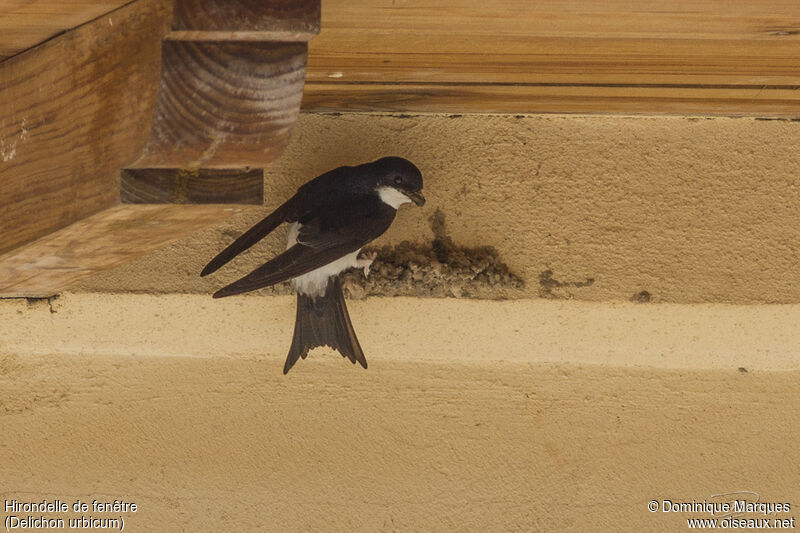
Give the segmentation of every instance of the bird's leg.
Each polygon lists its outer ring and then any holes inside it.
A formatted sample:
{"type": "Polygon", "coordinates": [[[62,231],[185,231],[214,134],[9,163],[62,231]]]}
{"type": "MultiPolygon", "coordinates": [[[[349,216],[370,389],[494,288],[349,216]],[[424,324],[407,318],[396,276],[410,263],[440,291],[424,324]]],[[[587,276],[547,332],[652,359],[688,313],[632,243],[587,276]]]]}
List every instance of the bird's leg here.
{"type": "Polygon", "coordinates": [[[360,257],[356,258],[356,267],[362,269],[366,278],[369,276],[370,268],[372,264],[377,256],[377,252],[371,251],[373,252],[366,252],[360,257]]]}

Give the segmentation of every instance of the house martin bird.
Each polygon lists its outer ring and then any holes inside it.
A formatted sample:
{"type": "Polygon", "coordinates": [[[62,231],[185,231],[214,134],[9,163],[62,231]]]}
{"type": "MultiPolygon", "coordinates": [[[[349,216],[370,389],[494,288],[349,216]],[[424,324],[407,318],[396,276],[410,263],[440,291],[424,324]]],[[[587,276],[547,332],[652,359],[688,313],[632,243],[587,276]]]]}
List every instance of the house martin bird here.
{"type": "Polygon", "coordinates": [[[284,222],[290,224],[287,249],[247,275],[215,292],[213,298],[231,296],[273,285],[290,279],[297,294],[297,310],[292,343],[283,370],[285,375],[300,357],[305,358],[311,348],[326,345],[338,351],[352,362],[367,368],[367,363],[350,320],[338,275],[350,267],[362,268],[367,276],[374,257],[358,257],[361,248],[384,233],[394,220],[397,209],[403,204],[412,202],[421,207],[426,202],[421,192],[423,185],[421,171],[408,160],[398,157],[386,157],[376,161],[352,167],[343,166],[321,175],[300,187],[294,196],[243,234],[207,264],[200,276],[211,274],[270,233],[284,222]]]}

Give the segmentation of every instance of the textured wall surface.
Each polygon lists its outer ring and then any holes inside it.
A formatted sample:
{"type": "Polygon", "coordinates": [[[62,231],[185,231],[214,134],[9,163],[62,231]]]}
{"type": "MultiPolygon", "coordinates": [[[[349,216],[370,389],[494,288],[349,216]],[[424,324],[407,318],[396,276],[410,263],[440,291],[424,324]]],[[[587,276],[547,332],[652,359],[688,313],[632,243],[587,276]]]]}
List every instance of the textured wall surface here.
{"type": "MultiPolygon", "coordinates": [[[[462,299],[372,298],[347,303],[352,320],[372,371],[381,372],[380,367],[387,359],[430,364],[567,364],[591,366],[708,370],[800,371],[800,305],[661,304],[611,303],[535,300],[493,301],[462,299]]],[[[255,357],[267,359],[264,371],[280,373],[291,340],[295,314],[295,296],[248,295],[214,301],[206,295],[136,295],[68,293],[52,301],[0,300],[0,353],[135,356],[255,357]]],[[[311,373],[319,358],[297,363],[311,373]]]]}
{"type": "Polygon", "coordinates": [[[525,289],[510,293],[510,297],[544,297],[592,300],[628,300],[644,293],[651,302],[800,303],[800,150],[800,121],[720,118],[526,115],[423,115],[302,114],[289,149],[266,173],[265,210],[242,216],[85,282],[83,290],[155,292],[207,292],[251,269],[283,246],[283,232],[213,278],[202,281],[196,274],[203,264],[251,223],[286,199],[303,182],[335,166],[364,162],[389,154],[406,156],[423,170],[428,203],[421,209],[403,207],[393,227],[377,244],[395,244],[407,239],[423,245],[432,239],[431,216],[438,210],[444,214],[447,234],[459,246],[494,246],[500,260],[525,281],[525,289]]]}
{"type": "Polygon", "coordinates": [[[119,499],[138,503],[139,512],[125,515],[126,530],[156,532],[211,531],[684,531],[687,517],[710,517],[705,513],[650,513],[646,506],[651,499],[714,501],[713,495],[740,490],[755,490],[765,502],[800,502],[796,476],[800,401],[795,393],[798,373],[780,375],[544,367],[435,367],[393,360],[377,372],[359,372],[340,361],[323,362],[309,372],[286,379],[254,360],[97,356],[40,356],[20,358],[0,356],[0,383],[13,382],[0,402],[2,462],[0,497],[25,501],[119,499]]]}
{"type": "Polygon", "coordinates": [[[793,511],[777,517],[797,517],[800,422],[798,331],[799,306],[654,305],[537,301],[492,302],[445,299],[374,298],[352,303],[351,312],[371,365],[366,372],[327,350],[317,350],[285,376],[280,374],[293,319],[292,297],[246,297],[212,302],[196,295],[66,295],[51,302],[1,301],[0,310],[0,499],[84,501],[121,499],[139,504],[137,513],[122,513],[129,531],[683,531],[688,517],[710,517],[707,513],[650,513],[649,500],[720,501],[714,495],[744,490],[756,492],[762,502],[791,502],[793,511]]]}

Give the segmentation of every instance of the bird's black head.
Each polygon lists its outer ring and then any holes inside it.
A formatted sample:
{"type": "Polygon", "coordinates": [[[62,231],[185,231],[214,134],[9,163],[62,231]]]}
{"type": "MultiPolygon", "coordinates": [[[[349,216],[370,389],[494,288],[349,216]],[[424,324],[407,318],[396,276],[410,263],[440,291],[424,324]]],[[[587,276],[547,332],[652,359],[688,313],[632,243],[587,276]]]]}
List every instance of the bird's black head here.
{"type": "Polygon", "coordinates": [[[423,185],[422,175],[418,168],[411,162],[401,157],[385,157],[368,164],[371,173],[377,181],[376,189],[384,202],[395,208],[412,200],[418,207],[424,205],[425,199],[421,192],[423,185]]]}

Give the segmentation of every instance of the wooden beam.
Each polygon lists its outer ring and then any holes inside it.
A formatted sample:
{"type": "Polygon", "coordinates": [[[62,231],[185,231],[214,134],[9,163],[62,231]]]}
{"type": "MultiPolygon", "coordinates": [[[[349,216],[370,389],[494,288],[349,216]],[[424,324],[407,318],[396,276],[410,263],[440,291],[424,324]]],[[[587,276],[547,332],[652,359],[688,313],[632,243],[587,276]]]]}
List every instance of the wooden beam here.
{"type": "Polygon", "coordinates": [[[661,2],[616,0],[597,2],[592,0],[532,2],[517,0],[477,3],[467,0],[446,0],[433,4],[419,0],[397,3],[386,0],[327,0],[323,7],[323,30],[311,44],[303,108],[309,110],[458,111],[527,112],[611,112],[756,114],[800,116],[800,3],[782,0],[759,6],[715,0],[672,2],[667,12],[661,2]]]}
{"type": "Polygon", "coordinates": [[[216,42],[168,40],[163,43],[162,74],[152,131],[142,157],[135,162],[134,167],[200,167],[263,166],[275,159],[286,145],[300,109],[304,83],[307,46],[305,42],[276,43],[272,42],[232,41],[216,42]]]}
{"type": "Polygon", "coordinates": [[[332,82],[306,84],[302,105],[306,110],[323,111],[373,111],[475,113],[626,113],[710,114],[733,116],[800,116],[800,90],[788,88],[768,90],[758,87],[709,87],[619,86],[544,85],[464,84],[430,84],[420,83],[398,84],[364,83],[344,84],[332,82]]]}
{"type": "Polygon", "coordinates": [[[113,266],[224,218],[244,208],[221,205],[175,207],[153,206],[123,206],[107,209],[122,199],[128,202],[239,202],[261,205],[263,198],[263,172],[257,167],[274,159],[284,147],[299,111],[305,72],[307,41],[319,28],[319,0],[288,1],[282,0],[178,0],[173,21],[173,0],[139,0],[0,64],[0,236],[0,296],[48,296],[101,269],[113,266]],[[123,178],[119,168],[135,166],[123,178]],[[277,36],[289,38],[289,42],[273,42],[277,36]],[[250,165],[258,170],[229,168],[250,165]]]}
{"type": "Polygon", "coordinates": [[[207,226],[218,223],[249,208],[240,206],[216,205],[203,206],[199,205],[187,206],[123,205],[106,210],[4,255],[0,256],[0,297],[49,297],[55,295],[79,281],[97,272],[133,259],[168,243],[182,238],[207,226]]]}
{"type": "Polygon", "coordinates": [[[135,160],[145,146],[156,95],[161,40],[168,28],[170,0],[141,0],[0,64],[0,230],[0,254],[119,202],[119,169],[135,160]]]}
{"type": "Polygon", "coordinates": [[[4,0],[0,9],[0,61],[24,51],[58,34],[93,20],[130,2],[132,0],[71,0],[67,2],[63,0],[4,0]]]}
{"type": "Polygon", "coordinates": [[[163,46],[162,73],[154,121],[150,137],[142,157],[135,163],[135,167],[218,168],[242,166],[263,166],[276,158],[288,143],[290,133],[299,113],[305,77],[308,42],[320,29],[320,0],[176,0],[171,30],[163,46]]]}
{"type": "Polygon", "coordinates": [[[217,31],[175,30],[170,32],[165,36],[165,40],[218,42],[231,41],[248,42],[246,41],[259,42],[307,42],[316,36],[316,33],[308,31],[280,31],[276,30],[268,31],[217,31]]]}
{"type": "Polygon", "coordinates": [[[123,203],[223,204],[245,204],[262,205],[264,188],[263,177],[263,169],[209,169],[205,168],[183,169],[156,169],[123,169],[121,173],[121,199],[123,203]]]}

